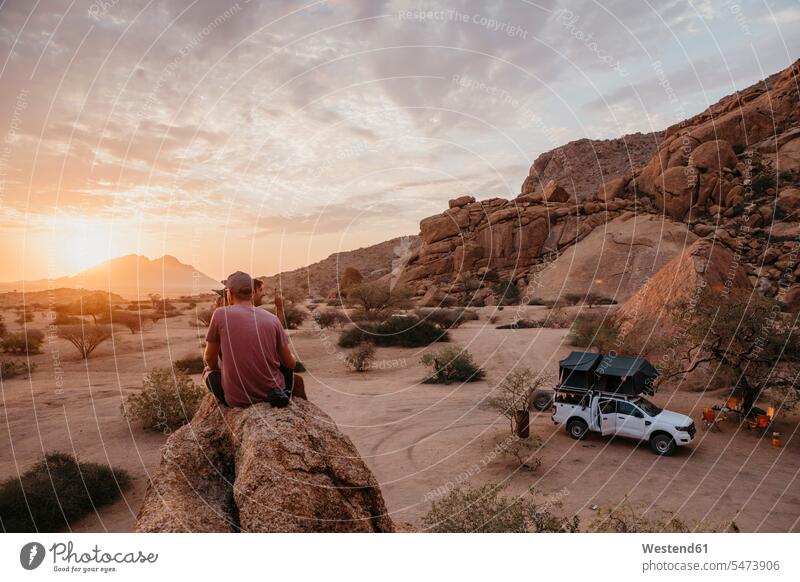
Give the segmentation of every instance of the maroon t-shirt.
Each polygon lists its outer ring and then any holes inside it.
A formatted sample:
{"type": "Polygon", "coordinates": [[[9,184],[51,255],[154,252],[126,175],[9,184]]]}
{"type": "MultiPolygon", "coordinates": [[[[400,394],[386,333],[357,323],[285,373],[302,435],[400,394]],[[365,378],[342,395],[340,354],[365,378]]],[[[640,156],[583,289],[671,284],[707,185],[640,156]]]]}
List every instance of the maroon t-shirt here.
{"type": "Polygon", "coordinates": [[[235,305],[215,309],[206,336],[206,341],[220,343],[222,359],[222,385],[226,402],[230,406],[247,406],[255,402],[267,400],[269,388],[285,388],[285,380],[280,370],[279,349],[288,344],[288,337],[279,320],[276,316],[262,309],[251,306],[235,305]]]}

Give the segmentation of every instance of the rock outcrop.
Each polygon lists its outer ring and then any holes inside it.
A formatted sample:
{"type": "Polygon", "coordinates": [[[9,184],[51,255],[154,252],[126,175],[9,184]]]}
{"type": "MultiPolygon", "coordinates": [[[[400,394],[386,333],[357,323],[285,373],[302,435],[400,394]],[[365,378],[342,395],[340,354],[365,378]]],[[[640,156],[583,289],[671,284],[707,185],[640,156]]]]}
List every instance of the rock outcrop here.
{"type": "MultiPolygon", "coordinates": [[[[433,305],[446,295],[469,301],[487,298],[498,280],[508,280],[527,288],[542,270],[599,227],[604,227],[627,211],[661,216],[660,225],[676,224],[727,248],[739,258],[744,272],[760,293],[794,306],[800,272],[800,170],[796,169],[800,144],[800,60],[787,69],[716,104],[704,112],[667,129],[663,134],[636,135],[637,143],[652,144],[652,150],[640,146],[635,160],[630,146],[632,135],[602,144],[619,153],[615,156],[599,156],[599,143],[583,139],[539,156],[525,181],[520,196],[511,201],[497,198],[479,201],[464,196],[451,202],[449,210],[421,221],[421,243],[405,264],[400,281],[414,287],[419,295],[433,305]],[[600,171],[587,173],[582,170],[612,157],[616,174],[600,171]],[[621,165],[619,151],[627,155],[628,163],[621,165]],[[645,162],[645,152],[656,152],[645,162]]],[[[584,244],[581,251],[590,250],[590,261],[598,252],[584,244]]],[[[631,249],[631,257],[647,249],[643,246],[631,249]]]]}
{"type": "Polygon", "coordinates": [[[544,153],[537,157],[521,187],[521,195],[526,195],[543,192],[548,183],[552,181],[564,188],[572,200],[581,201],[590,199],[602,184],[612,177],[630,174],[641,169],[654,155],[663,136],[663,131],[649,134],[636,133],[614,139],[600,140],[580,139],[544,153]]]}
{"type": "Polygon", "coordinates": [[[342,277],[348,268],[355,268],[367,279],[376,279],[402,267],[412,251],[419,246],[419,238],[416,234],[393,239],[367,247],[334,253],[325,259],[301,268],[262,278],[269,290],[301,290],[308,289],[309,294],[321,296],[338,296],[339,286],[342,277]]]}
{"type": "Polygon", "coordinates": [[[377,482],[350,440],[339,431],[334,421],[312,403],[297,399],[288,408],[274,408],[263,402],[246,408],[220,408],[209,394],[190,423],[171,435],[162,449],[162,465],[153,473],[134,530],[143,532],[393,532],[394,525],[388,514],[377,482]]]}
{"type": "Polygon", "coordinates": [[[530,277],[528,295],[545,302],[590,294],[623,303],[641,287],[647,279],[651,277],[698,238],[685,225],[648,213],[635,213],[628,211],[604,225],[597,227],[585,238],[568,249],[534,276],[530,277]]]}
{"type": "Polygon", "coordinates": [[[695,301],[703,288],[709,288],[719,293],[724,293],[728,289],[752,289],[752,286],[737,257],[724,245],[711,239],[700,239],[688,247],[661,269],[619,309],[616,316],[620,322],[625,322],[630,326],[644,320],[651,322],[653,329],[660,329],[665,333],[669,333],[671,327],[665,318],[669,306],[678,303],[690,305],[695,301]]]}
{"type": "Polygon", "coordinates": [[[787,69],[734,95],[725,98],[702,113],[667,129],[657,152],[644,168],[634,176],[636,195],[652,197],[657,208],[676,220],[685,220],[705,214],[718,214],[742,204],[745,191],[759,173],[773,176],[773,184],[777,171],[791,171],[795,166],[795,153],[800,151],[800,93],[797,88],[800,83],[800,60],[787,69]]]}

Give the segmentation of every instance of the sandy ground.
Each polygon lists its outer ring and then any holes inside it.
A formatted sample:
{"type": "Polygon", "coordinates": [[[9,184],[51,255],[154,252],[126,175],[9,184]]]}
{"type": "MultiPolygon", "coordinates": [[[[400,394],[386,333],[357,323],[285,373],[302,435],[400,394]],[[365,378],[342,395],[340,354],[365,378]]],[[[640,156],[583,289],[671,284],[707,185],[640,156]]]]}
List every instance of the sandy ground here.
{"type": "MultiPolygon", "coordinates": [[[[580,515],[585,530],[597,513],[590,507],[621,503],[626,497],[657,515],[666,510],[684,518],[720,522],[733,519],[742,531],[800,531],[800,440],[797,416],[784,416],[775,423],[783,438],[783,448],[771,447],[769,436],[739,429],[732,421],[724,424],[720,432],[705,432],[700,426],[696,442],[667,459],[654,456],[646,445],[593,435],[583,442],[570,439],[562,427],[554,426],[548,412],[535,415],[531,430],[542,439],[541,467],[534,473],[519,468],[517,462],[497,453],[497,445],[510,437],[508,423],[485,404],[488,393],[508,369],[520,365],[557,372],[557,361],[573,349],[565,343],[565,329],[496,330],[487,320],[490,312],[500,317],[496,324],[512,321],[517,308],[506,308],[502,313],[483,307],[480,319],[452,331],[452,341],[467,347],[487,374],[486,381],[451,386],[420,384],[426,369],[419,363],[420,349],[378,348],[376,368],[365,374],[349,373],[341,361],[335,331],[320,332],[309,326],[290,333],[296,353],[309,370],[304,375],[310,398],[334,418],[344,432],[350,436],[379,481],[393,518],[417,525],[442,487],[457,483],[505,482],[513,494],[534,486],[541,498],[564,503],[562,511],[580,515]]],[[[198,331],[186,315],[165,320],[137,335],[122,330],[84,363],[70,345],[59,338],[45,346],[45,353],[32,358],[39,366],[30,379],[14,379],[3,382],[0,403],[0,479],[14,477],[34,463],[45,450],[73,452],[82,460],[108,463],[126,469],[134,476],[133,487],[119,501],[72,525],[73,531],[131,531],[150,473],[157,467],[164,436],[129,425],[120,417],[120,399],[140,388],[142,375],[151,367],[168,365],[172,360],[199,353],[198,331]],[[54,359],[59,358],[63,372],[63,394],[57,391],[54,359]]],[[[699,420],[701,408],[723,400],[721,393],[660,392],[653,401],[699,420]]],[[[11,332],[17,329],[10,311],[4,317],[11,332]]],[[[33,327],[44,328],[45,321],[39,313],[33,327]]]]}

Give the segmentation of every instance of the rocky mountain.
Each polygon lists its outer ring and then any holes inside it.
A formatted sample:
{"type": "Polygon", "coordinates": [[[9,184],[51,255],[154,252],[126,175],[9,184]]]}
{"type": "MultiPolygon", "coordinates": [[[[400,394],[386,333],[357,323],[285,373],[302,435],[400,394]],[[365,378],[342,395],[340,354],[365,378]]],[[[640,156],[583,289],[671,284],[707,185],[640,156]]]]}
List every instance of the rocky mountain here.
{"type": "Polygon", "coordinates": [[[151,477],[135,526],[136,532],[393,532],[395,528],[386,508],[378,483],[351,442],[322,410],[305,400],[293,400],[288,408],[274,408],[263,402],[244,408],[219,407],[212,395],[207,395],[190,423],[173,433],[162,448],[161,464],[151,477]]]}
{"type": "Polygon", "coordinates": [[[543,191],[549,181],[554,181],[562,186],[573,200],[581,201],[590,198],[595,192],[599,184],[611,177],[630,174],[644,167],[656,151],[663,137],[663,132],[647,133],[638,133],[626,135],[619,138],[604,140],[591,140],[586,138],[570,142],[563,146],[543,153],[537,157],[521,187],[521,194],[525,195],[543,191]]]}
{"type": "Polygon", "coordinates": [[[219,282],[211,278],[190,265],[182,263],[173,256],[165,255],[156,259],[150,259],[142,255],[131,254],[115,258],[70,277],[63,277],[51,280],[45,279],[21,282],[3,283],[0,288],[29,292],[44,291],[61,287],[101,290],[119,294],[127,298],[146,297],[150,293],[158,293],[165,297],[173,297],[182,295],[203,294],[221,286],[219,282]]]}
{"type": "MultiPolygon", "coordinates": [[[[643,224],[657,241],[663,232],[679,233],[683,229],[727,247],[752,284],[764,295],[777,298],[793,308],[800,307],[798,293],[800,232],[800,60],[787,69],[710,107],[704,112],[665,130],[655,153],[643,167],[617,175],[603,175],[588,200],[552,178],[539,190],[540,178],[553,162],[534,164],[535,181],[527,177],[520,196],[512,200],[496,198],[479,201],[467,196],[451,200],[447,211],[420,221],[421,243],[404,268],[401,279],[429,302],[450,294],[461,300],[482,300],[492,295],[497,281],[509,280],[535,297],[538,274],[595,231],[606,233],[613,221],[628,212],[660,217],[660,221],[643,224]]],[[[619,263],[620,258],[607,258],[608,245],[586,243],[571,253],[589,266],[619,263]]],[[[637,237],[627,237],[628,256],[635,257],[649,246],[637,244],[637,237]]],[[[568,161],[574,167],[596,164],[597,156],[591,151],[588,157],[568,161]]],[[[681,250],[680,244],[659,254],[658,263],[670,260],[681,250]]]]}
{"type": "Polygon", "coordinates": [[[353,250],[335,253],[323,260],[301,268],[284,272],[268,277],[261,277],[265,282],[268,290],[283,289],[309,289],[312,295],[327,296],[338,287],[338,283],[347,268],[354,268],[361,272],[365,279],[375,279],[392,274],[393,270],[398,271],[405,263],[410,255],[418,246],[420,241],[418,236],[412,235],[392,239],[378,244],[353,250]]]}

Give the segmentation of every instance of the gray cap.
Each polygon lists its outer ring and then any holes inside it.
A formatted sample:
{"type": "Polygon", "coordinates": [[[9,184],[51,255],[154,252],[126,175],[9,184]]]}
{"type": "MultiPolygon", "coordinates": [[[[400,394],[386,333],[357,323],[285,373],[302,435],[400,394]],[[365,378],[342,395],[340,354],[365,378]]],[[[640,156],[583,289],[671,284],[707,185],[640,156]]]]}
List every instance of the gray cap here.
{"type": "Polygon", "coordinates": [[[253,287],[253,279],[249,274],[239,271],[230,274],[226,280],[222,281],[226,288],[234,292],[243,294],[252,293],[253,287]]]}

